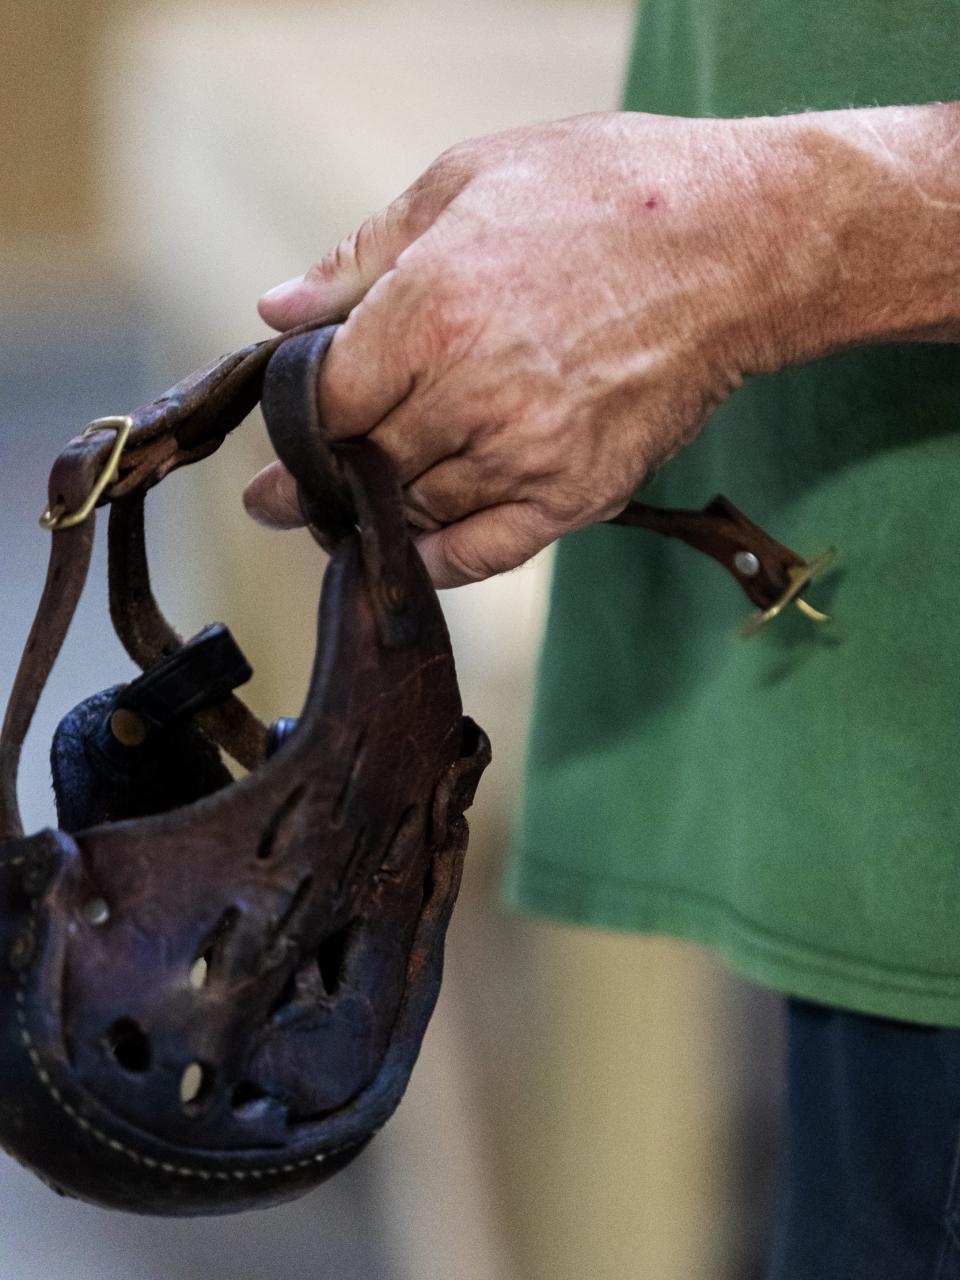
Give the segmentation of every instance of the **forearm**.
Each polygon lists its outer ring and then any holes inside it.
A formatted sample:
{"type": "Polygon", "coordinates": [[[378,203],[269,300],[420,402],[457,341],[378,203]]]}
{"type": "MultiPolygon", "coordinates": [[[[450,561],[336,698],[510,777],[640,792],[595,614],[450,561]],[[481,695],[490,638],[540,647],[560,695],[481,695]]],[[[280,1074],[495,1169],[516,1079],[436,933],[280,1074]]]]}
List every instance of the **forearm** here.
{"type": "Polygon", "coordinates": [[[776,203],[783,271],[789,283],[784,295],[784,323],[794,359],[807,359],[850,345],[895,341],[960,341],[960,102],[896,108],[856,109],[756,121],[758,141],[771,149],[771,173],[783,177],[770,196],[776,203]]]}

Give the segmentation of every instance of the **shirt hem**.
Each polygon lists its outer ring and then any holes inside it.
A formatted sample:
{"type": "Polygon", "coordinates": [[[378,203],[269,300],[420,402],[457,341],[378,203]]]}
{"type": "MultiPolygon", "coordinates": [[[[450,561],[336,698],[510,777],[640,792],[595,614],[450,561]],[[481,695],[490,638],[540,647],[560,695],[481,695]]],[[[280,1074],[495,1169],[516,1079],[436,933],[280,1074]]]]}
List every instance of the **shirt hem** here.
{"type": "Polygon", "coordinates": [[[870,1015],[930,1025],[960,1027],[960,976],[931,976],[873,965],[870,961],[823,954],[805,944],[772,936],[735,913],[728,904],[687,894],[674,886],[669,889],[639,881],[605,877],[602,881],[526,856],[511,865],[504,889],[505,902],[512,909],[569,924],[620,931],[671,936],[705,946],[717,952],[729,968],[748,980],[786,995],[870,1015]]]}

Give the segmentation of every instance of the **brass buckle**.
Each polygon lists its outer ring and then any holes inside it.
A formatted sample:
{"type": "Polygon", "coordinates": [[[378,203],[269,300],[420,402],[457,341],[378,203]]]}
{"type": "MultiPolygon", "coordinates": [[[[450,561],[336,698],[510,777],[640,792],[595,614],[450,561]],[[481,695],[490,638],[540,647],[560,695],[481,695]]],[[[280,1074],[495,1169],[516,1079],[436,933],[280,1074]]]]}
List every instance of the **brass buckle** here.
{"type": "Polygon", "coordinates": [[[825,552],[806,563],[791,566],[787,571],[788,585],[782,595],[766,610],[758,611],[747,618],[740,630],[740,636],[747,639],[775,618],[792,602],[811,620],[821,623],[830,621],[829,615],[820,612],[803,599],[800,594],[811,581],[825,571],[837,556],[836,548],[830,547],[825,552]]]}
{"type": "Polygon", "coordinates": [[[134,424],[131,416],[113,415],[94,420],[81,432],[81,439],[100,431],[111,430],[116,433],[116,439],[104,469],[82,505],[74,512],[68,513],[63,505],[47,506],[40,518],[41,527],[54,533],[75,527],[85,522],[93,512],[105,491],[118,477],[120,460],[134,424]]]}

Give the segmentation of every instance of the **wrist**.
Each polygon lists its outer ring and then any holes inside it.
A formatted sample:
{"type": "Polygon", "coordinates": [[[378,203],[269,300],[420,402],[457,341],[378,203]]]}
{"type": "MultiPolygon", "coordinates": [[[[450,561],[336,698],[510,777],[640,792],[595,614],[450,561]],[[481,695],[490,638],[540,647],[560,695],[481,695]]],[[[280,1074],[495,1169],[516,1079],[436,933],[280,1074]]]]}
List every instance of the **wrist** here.
{"type": "Polygon", "coordinates": [[[766,269],[774,286],[774,350],[765,351],[768,367],[812,359],[849,346],[894,341],[960,341],[960,165],[949,158],[956,155],[960,130],[960,103],[904,108],[860,109],[749,121],[756,144],[766,152],[765,200],[776,235],[766,269]]]}

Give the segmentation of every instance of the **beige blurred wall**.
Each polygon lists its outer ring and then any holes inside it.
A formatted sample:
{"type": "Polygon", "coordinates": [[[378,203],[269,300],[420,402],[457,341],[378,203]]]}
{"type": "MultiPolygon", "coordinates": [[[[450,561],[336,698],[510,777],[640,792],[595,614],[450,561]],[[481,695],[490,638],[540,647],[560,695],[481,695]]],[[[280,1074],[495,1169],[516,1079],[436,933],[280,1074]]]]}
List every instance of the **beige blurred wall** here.
{"type": "Polygon", "coordinates": [[[93,0],[4,0],[0,4],[0,172],[0,243],[54,241],[87,238],[97,230],[99,202],[95,179],[97,142],[93,108],[95,77],[109,74],[97,52],[107,7],[93,0]]]}

